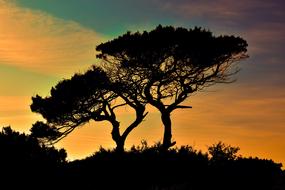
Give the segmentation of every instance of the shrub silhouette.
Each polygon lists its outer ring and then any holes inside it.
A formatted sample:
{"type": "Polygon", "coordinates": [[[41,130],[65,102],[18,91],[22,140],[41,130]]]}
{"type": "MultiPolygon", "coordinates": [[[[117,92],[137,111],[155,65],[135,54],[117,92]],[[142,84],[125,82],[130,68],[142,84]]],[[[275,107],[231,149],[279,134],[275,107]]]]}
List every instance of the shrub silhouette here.
{"type": "Polygon", "coordinates": [[[42,162],[54,164],[63,163],[67,160],[66,159],[67,155],[65,150],[63,149],[58,150],[53,147],[46,147],[45,145],[41,145],[37,139],[31,136],[22,133],[22,134],[11,129],[11,127],[4,127],[0,133],[0,141],[1,159],[9,161],[10,160],[29,162],[42,162]]]}
{"type": "Polygon", "coordinates": [[[236,155],[239,150],[239,147],[233,147],[229,145],[227,145],[221,142],[216,143],[218,144],[214,144],[208,148],[208,151],[211,157],[211,161],[214,162],[221,162],[231,160],[235,160],[239,157],[236,155]]]}
{"type": "Polygon", "coordinates": [[[47,147],[43,145],[34,137],[14,131],[9,127],[4,127],[0,133],[1,171],[1,186],[11,188],[34,189],[45,188],[43,189],[54,188],[65,189],[70,188],[91,189],[126,189],[161,190],[170,189],[187,190],[214,189],[224,190],[228,189],[235,190],[241,189],[246,190],[256,189],[267,190],[283,190],[285,186],[285,176],[280,164],[275,163],[271,160],[255,158],[245,158],[241,156],[237,156],[238,147],[232,147],[220,142],[209,147],[209,152],[205,153],[196,150],[190,146],[184,146],[171,148],[167,151],[163,150],[161,142],[149,146],[146,141],[142,141],[142,145],[138,146],[133,146],[129,151],[123,152],[119,152],[115,150],[101,148],[92,155],[84,159],[66,162],[66,153],[63,149],[57,150],[52,147],[47,147]]]}
{"type": "Polygon", "coordinates": [[[133,146],[130,150],[123,153],[119,153],[114,150],[107,150],[102,148],[97,152],[91,156],[85,159],[72,162],[68,167],[69,179],[77,179],[81,177],[87,181],[92,180],[96,175],[97,183],[97,187],[103,187],[106,189],[110,188],[131,189],[147,189],[153,187],[167,187],[176,184],[184,183],[190,175],[194,179],[198,179],[204,171],[205,173],[208,166],[208,159],[207,155],[197,151],[188,146],[177,148],[173,148],[168,151],[164,151],[159,143],[149,147],[146,143],[141,146],[133,146]],[[95,175],[93,172],[97,171],[95,175]],[[185,170],[187,174],[185,175],[185,170]]]}
{"type": "Polygon", "coordinates": [[[93,181],[97,181],[95,186],[99,189],[119,188],[120,189],[167,189],[194,190],[207,189],[236,190],[241,189],[245,190],[258,189],[264,190],[277,189],[284,189],[284,181],[285,183],[284,172],[281,168],[281,164],[274,163],[272,160],[268,160],[256,158],[245,158],[237,155],[238,148],[220,142],[209,147],[209,153],[203,153],[194,149],[190,146],[186,146],[171,148],[167,151],[164,151],[160,142],[150,147],[144,140],[141,146],[133,146],[130,150],[123,153],[119,153],[113,150],[102,148],[97,152],[85,159],[72,162],[67,166],[67,173],[68,179],[74,179],[73,182],[77,179],[83,179],[84,182],[93,181]],[[217,149],[220,155],[224,155],[222,158],[218,156],[219,159],[213,159],[212,150],[217,149]]]}
{"type": "MultiPolygon", "coordinates": [[[[63,149],[58,150],[53,147],[47,147],[39,143],[37,139],[31,136],[21,133],[15,131],[10,128],[12,127],[4,127],[0,133],[0,166],[1,170],[0,174],[2,185],[6,187],[5,183],[9,184],[8,188],[15,188],[21,184],[18,182],[23,182],[23,188],[26,180],[35,180],[34,182],[44,182],[46,177],[57,174],[62,166],[66,163],[66,159],[67,155],[65,150],[63,149]],[[13,183],[13,180],[18,181],[13,183]]],[[[33,186],[33,183],[28,186],[30,187],[33,186]]]]}

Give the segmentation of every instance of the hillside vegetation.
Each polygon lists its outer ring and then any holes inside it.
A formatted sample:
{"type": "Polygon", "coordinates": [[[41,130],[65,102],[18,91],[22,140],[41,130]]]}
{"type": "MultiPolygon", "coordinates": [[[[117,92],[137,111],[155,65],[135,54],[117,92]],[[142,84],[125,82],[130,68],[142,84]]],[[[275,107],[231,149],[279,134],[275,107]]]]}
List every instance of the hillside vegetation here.
{"type": "Polygon", "coordinates": [[[9,127],[5,127],[0,134],[1,168],[1,186],[13,188],[15,187],[40,189],[43,188],[60,188],[64,189],[77,187],[83,189],[91,188],[94,189],[142,189],[157,190],[174,189],[181,190],[188,189],[192,190],[201,189],[252,189],[281,190],[285,189],[285,173],[282,169],[282,165],[270,160],[255,158],[247,158],[238,155],[239,148],[230,146],[220,142],[209,147],[208,152],[204,153],[196,150],[189,146],[184,146],[173,148],[167,151],[161,148],[161,144],[156,144],[149,147],[144,140],[141,146],[132,147],[129,151],[123,152],[119,152],[102,148],[91,156],[81,160],[77,160],[69,162],[66,159],[67,155],[64,149],[57,150],[53,147],[48,147],[43,145],[34,137],[14,131],[9,127]]]}

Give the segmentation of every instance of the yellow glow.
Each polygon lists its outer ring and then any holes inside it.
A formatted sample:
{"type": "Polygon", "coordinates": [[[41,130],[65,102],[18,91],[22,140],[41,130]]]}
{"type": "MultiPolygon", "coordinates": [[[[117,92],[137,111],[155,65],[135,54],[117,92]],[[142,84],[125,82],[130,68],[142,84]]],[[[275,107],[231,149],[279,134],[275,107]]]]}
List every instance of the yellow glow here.
{"type": "MultiPolygon", "coordinates": [[[[216,88],[193,96],[185,104],[192,105],[193,109],[176,110],[172,115],[173,129],[173,139],[177,141],[178,146],[187,144],[192,145],[197,149],[206,150],[206,146],[221,141],[241,148],[241,154],[247,156],[257,156],[263,158],[271,158],[275,161],[285,163],[285,130],[284,126],[285,120],[285,89],[274,87],[265,90],[261,87],[243,86],[237,83],[216,88]]],[[[49,75],[54,75],[58,77],[69,76],[78,71],[83,70],[91,64],[95,63],[95,46],[102,41],[105,41],[103,37],[92,30],[83,27],[77,23],[56,18],[43,12],[20,8],[13,4],[0,0],[0,64],[49,75]]],[[[1,126],[11,125],[13,129],[28,132],[34,122],[42,118],[38,115],[30,112],[31,97],[37,93],[47,95],[47,89],[51,88],[51,83],[39,84],[31,78],[27,81],[31,87],[29,92],[22,93],[23,71],[15,71],[13,77],[5,76],[0,79],[0,116],[1,126]],[[5,91],[11,88],[11,94],[20,94],[16,96],[8,96],[5,91]],[[34,85],[40,88],[35,92],[34,85]]],[[[116,146],[110,136],[111,128],[110,123],[99,123],[91,122],[76,130],[56,145],[66,148],[70,159],[83,158],[91,154],[101,146],[108,148],[116,146]]],[[[148,107],[149,115],[143,123],[131,133],[126,142],[126,147],[130,148],[133,144],[138,145],[142,139],[146,139],[150,144],[162,140],[163,130],[159,114],[154,108],[148,107]]],[[[121,108],[118,115],[123,126],[127,126],[133,117],[131,109],[121,108]]],[[[264,49],[252,48],[252,52],[261,53],[264,49]]],[[[225,12],[221,9],[220,14],[233,15],[229,12],[225,12]]],[[[260,33],[259,40],[266,36],[266,33],[260,33]]],[[[256,31],[246,35],[251,36],[256,36],[256,31]]],[[[275,33],[267,36],[281,36],[275,33]]],[[[265,42],[257,40],[256,44],[265,42]]],[[[185,12],[192,14],[191,10],[185,12]]],[[[190,9],[191,6],[182,8],[190,9]]],[[[200,11],[202,8],[194,8],[200,11]]]]}
{"type": "MultiPolygon", "coordinates": [[[[241,149],[240,153],[244,156],[257,156],[261,158],[273,159],[274,161],[285,163],[285,154],[284,150],[285,144],[283,138],[285,134],[284,124],[285,120],[284,116],[285,114],[285,91],[280,91],[275,93],[274,97],[268,93],[262,93],[263,89],[253,88],[245,86],[239,86],[232,84],[232,86],[225,86],[228,88],[223,89],[219,87],[212,92],[202,92],[195,95],[188,100],[185,104],[193,106],[193,109],[181,109],[176,111],[172,114],[173,128],[173,139],[177,141],[177,146],[188,144],[194,146],[194,148],[206,151],[208,146],[219,141],[222,141],[233,146],[239,146],[241,149]],[[238,93],[240,91],[244,92],[242,94],[238,93]],[[253,92],[256,95],[252,97],[253,92]]],[[[69,152],[70,158],[83,157],[91,154],[101,145],[104,147],[114,147],[115,145],[111,139],[111,127],[109,123],[99,124],[101,123],[91,123],[90,125],[82,127],[58,144],[59,147],[66,147],[69,152]],[[83,146],[87,147],[84,150],[83,146]]],[[[126,147],[129,148],[134,144],[138,145],[142,139],[145,139],[151,144],[162,140],[163,130],[158,113],[152,108],[145,122],[131,133],[126,143],[126,147]]],[[[130,112],[120,110],[123,112],[119,118],[125,121],[132,117],[130,112]]],[[[278,89],[271,89],[273,91],[278,89]]]]}
{"type": "MultiPolygon", "coordinates": [[[[271,92],[275,92],[273,97],[269,92],[265,93],[261,93],[263,89],[252,88],[244,86],[239,86],[233,84],[224,89],[218,88],[212,92],[201,92],[191,98],[185,103],[194,107],[191,109],[183,109],[175,111],[172,115],[173,120],[173,137],[177,142],[177,146],[188,144],[205,151],[208,145],[221,141],[241,148],[240,153],[245,156],[259,156],[257,157],[272,159],[277,162],[281,162],[285,163],[285,153],[284,151],[285,143],[283,138],[285,134],[284,126],[285,120],[285,101],[284,90],[275,91],[276,89],[271,89],[271,92]],[[240,95],[239,91],[245,92],[240,95]],[[251,94],[255,94],[253,99],[251,94]]],[[[106,148],[113,148],[115,145],[111,138],[111,125],[106,122],[90,122],[76,130],[63,140],[57,144],[57,147],[63,147],[67,149],[70,159],[82,158],[91,154],[97,150],[101,145],[106,148]]],[[[30,96],[2,96],[0,99],[0,117],[2,126],[11,125],[14,129],[28,132],[31,126],[36,120],[40,119],[39,115],[29,112],[30,96]]],[[[150,112],[144,123],[131,133],[126,142],[126,147],[130,148],[133,144],[138,145],[141,140],[145,139],[152,144],[162,139],[163,129],[160,119],[159,113],[152,108],[148,107],[150,112]]],[[[130,122],[133,117],[131,109],[122,108],[118,114],[119,118],[122,122],[122,126],[126,126],[130,122]]]]}
{"type": "Polygon", "coordinates": [[[51,74],[63,75],[68,76],[75,72],[94,64],[95,52],[95,46],[99,44],[104,38],[92,30],[87,29],[72,21],[66,21],[41,12],[28,9],[20,8],[13,4],[6,1],[0,1],[0,14],[1,18],[0,27],[0,63],[3,64],[13,65],[28,69],[51,74]]]}
{"type": "Polygon", "coordinates": [[[0,115],[1,127],[4,126],[10,126],[15,130],[23,132],[28,132],[31,127],[31,124],[40,119],[39,115],[31,114],[29,107],[31,103],[31,97],[27,96],[0,96],[0,115]]]}

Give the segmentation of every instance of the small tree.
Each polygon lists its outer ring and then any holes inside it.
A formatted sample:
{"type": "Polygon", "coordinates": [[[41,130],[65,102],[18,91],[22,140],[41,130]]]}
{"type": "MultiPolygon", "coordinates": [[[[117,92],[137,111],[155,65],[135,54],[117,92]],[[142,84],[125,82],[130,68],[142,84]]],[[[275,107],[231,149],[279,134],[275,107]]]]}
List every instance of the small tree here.
{"type": "Polygon", "coordinates": [[[241,149],[238,147],[233,147],[229,145],[227,145],[221,142],[216,143],[218,144],[214,144],[208,148],[208,151],[211,156],[211,160],[214,162],[222,162],[230,160],[234,160],[238,158],[237,152],[241,149]]]}
{"type": "Polygon", "coordinates": [[[70,79],[59,82],[55,87],[51,89],[51,95],[47,97],[43,98],[37,95],[36,97],[32,97],[31,111],[39,113],[47,120],[47,123],[39,122],[36,123],[31,130],[33,135],[53,143],[57,142],[63,138],[79,126],[82,125],[91,120],[98,121],[107,121],[111,123],[113,128],[111,133],[113,139],[116,143],[118,151],[123,151],[125,141],[129,133],[142,122],[146,115],[145,110],[145,104],[136,104],[135,96],[131,95],[128,90],[128,86],[121,83],[111,81],[106,72],[95,66],[83,74],[76,74],[70,79]],[[126,129],[121,135],[120,131],[120,122],[118,121],[114,110],[119,107],[129,105],[136,110],[136,118],[126,129]],[[125,102],[119,104],[114,101],[121,97],[125,102]]]}
{"type": "Polygon", "coordinates": [[[171,112],[178,108],[190,108],[190,106],[185,106],[181,105],[191,94],[204,88],[217,83],[228,83],[233,81],[229,78],[239,70],[230,68],[236,62],[246,58],[247,45],[246,41],[239,37],[229,36],[213,36],[211,32],[198,28],[190,29],[158,26],[157,28],[149,32],[144,31],[143,33],[138,32],[134,33],[129,32],[111,41],[101,44],[96,48],[100,53],[97,57],[103,60],[112,67],[120,71],[119,78],[126,78],[142,90],[141,96],[144,101],[157,108],[161,114],[161,119],[164,125],[163,147],[167,149],[176,143],[171,141],[172,136],[171,123],[171,112]]]}

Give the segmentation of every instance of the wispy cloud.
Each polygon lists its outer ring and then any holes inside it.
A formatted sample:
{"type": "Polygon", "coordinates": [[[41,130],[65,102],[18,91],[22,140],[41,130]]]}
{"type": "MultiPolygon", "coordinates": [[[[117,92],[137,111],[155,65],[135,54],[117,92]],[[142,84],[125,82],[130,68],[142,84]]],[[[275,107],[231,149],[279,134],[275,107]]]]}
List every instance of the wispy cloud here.
{"type": "Polygon", "coordinates": [[[281,0],[264,1],[264,0],[239,1],[233,0],[217,0],[213,1],[209,0],[198,1],[190,0],[182,0],[174,1],[168,0],[164,1],[160,0],[153,0],[166,11],[173,13],[177,18],[182,19],[187,23],[199,23],[204,27],[209,27],[210,29],[219,33],[240,35],[246,39],[249,43],[249,52],[251,56],[263,56],[266,52],[266,56],[277,57],[283,56],[285,40],[284,36],[285,30],[284,23],[285,25],[285,2],[281,0]]]}
{"type": "MultiPolygon", "coordinates": [[[[274,58],[272,57],[278,58],[283,57],[284,59],[284,55],[283,51],[285,48],[285,22],[283,23],[259,23],[258,25],[254,25],[254,26],[243,30],[242,33],[243,36],[248,39],[249,47],[249,48],[254,56],[260,56],[270,58],[274,58]]],[[[269,63],[273,63],[267,59],[266,61],[269,63]]]]}
{"type": "Polygon", "coordinates": [[[203,21],[209,23],[213,22],[216,24],[225,24],[235,26],[247,26],[257,22],[263,23],[266,22],[280,22],[284,21],[284,11],[285,3],[281,0],[266,1],[262,0],[243,1],[227,0],[217,0],[213,1],[209,0],[198,1],[192,0],[179,0],[175,1],[169,0],[155,0],[164,10],[170,11],[182,17],[189,19],[203,19],[203,21]]]}
{"type": "Polygon", "coordinates": [[[1,126],[11,125],[14,129],[27,132],[33,123],[37,120],[41,119],[40,115],[32,114],[29,107],[31,103],[31,96],[36,94],[47,95],[49,90],[57,81],[63,77],[68,77],[75,72],[84,70],[91,65],[95,63],[95,46],[99,43],[104,40],[104,37],[93,30],[83,27],[78,23],[57,18],[41,11],[33,10],[21,7],[11,1],[5,0],[0,0],[0,72],[1,76],[0,83],[1,87],[0,92],[0,118],[1,126]]]}
{"type": "Polygon", "coordinates": [[[35,121],[40,119],[40,116],[38,115],[31,114],[29,107],[31,103],[31,101],[30,96],[0,96],[0,119],[1,125],[0,127],[6,126],[10,126],[15,130],[19,131],[28,132],[29,128],[31,127],[31,123],[35,121]]]}
{"type": "Polygon", "coordinates": [[[176,111],[173,115],[173,129],[174,137],[179,144],[190,144],[195,145],[202,149],[206,150],[206,146],[218,141],[222,141],[240,147],[242,155],[251,156],[257,156],[265,158],[272,158],[276,161],[284,163],[284,158],[285,154],[283,150],[284,146],[284,140],[285,130],[284,126],[285,120],[284,116],[285,112],[285,90],[278,87],[272,87],[269,89],[264,89],[264,86],[239,86],[232,84],[231,86],[215,88],[214,92],[199,93],[188,100],[188,104],[193,106],[193,109],[176,111]]]}
{"type": "Polygon", "coordinates": [[[20,67],[31,70],[63,76],[63,74],[70,74],[94,63],[95,61],[95,46],[103,40],[103,36],[92,30],[83,27],[76,22],[63,20],[52,16],[43,12],[20,7],[10,1],[0,0],[0,14],[1,18],[0,27],[0,63],[20,67]]]}

